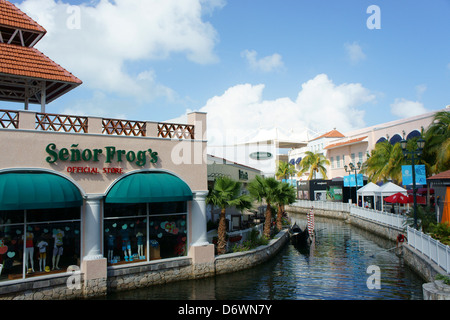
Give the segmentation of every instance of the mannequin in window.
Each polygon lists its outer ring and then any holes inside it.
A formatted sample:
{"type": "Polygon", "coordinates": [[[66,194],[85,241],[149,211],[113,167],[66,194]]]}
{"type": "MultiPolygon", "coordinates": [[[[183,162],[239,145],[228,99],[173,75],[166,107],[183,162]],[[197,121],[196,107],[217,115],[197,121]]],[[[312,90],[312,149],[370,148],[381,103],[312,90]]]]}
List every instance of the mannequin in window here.
{"type": "Polygon", "coordinates": [[[60,258],[63,253],[63,242],[64,232],[60,229],[56,229],[53,234],[54,242],[53,256],[52,260],[53,266],[53,270],[57,269],[57,270],[61,269],[59,267],[59,262],[60,258]]]}
{"type": "Polygon", "coordinates": [[[136,236],[137,238],[138,252],[138,256],[141,260],[145,259],[145,257],[143,251],[144,239],[143,235],[144,236],[142,232],[138,232],[136,236]]]}
{"type": "Polygon", "coordinates": [[[129,236],[129,232],[127,224],[124,224],[121,229],[120,232],[122,239],[122,249],[124,253],[124,257],[125,261],[133,261],[133,259],[131,253],[131,245],[129,236]]]}
{"type": "Polygon", "coordinates": [[[34,244],[33,242],[34,238],[34,234],[31,232],[27,232],[26,235],[26,254],[25,269],[28,270],[28,273],[33,272],[34,272],[34,263],[33,259],[34,253],[34,244]],[[29,268],[28,262],[30,261],[31,268],[29,268]]]}
{"type": "Polygon", "coordinates": [[[113,257],[115,242],[115,236],[111,234],[108,237],[107,243],[108,247],[108,261],[111,262],[113,261],[113,257]]]}
{"type": "Polygon", "coordinates": [[[37,245],[37,246],[39,250],[39,265],[41,273],[45,268],[46,266],[46,249],[48,245],[48,244],[45,240],[41,239],[41,240],[37,245]]]}

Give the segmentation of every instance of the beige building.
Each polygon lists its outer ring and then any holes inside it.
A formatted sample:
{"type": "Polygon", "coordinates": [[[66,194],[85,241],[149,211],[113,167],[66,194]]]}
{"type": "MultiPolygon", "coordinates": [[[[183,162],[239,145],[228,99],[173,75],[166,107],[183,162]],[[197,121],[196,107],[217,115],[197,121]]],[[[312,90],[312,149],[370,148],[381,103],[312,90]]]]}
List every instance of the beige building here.
{"type": "Polygon", "coordinates": [[[180,124],[46,113],[48,103],[80,85],[81,81],[33,47],[45,33],[44,29],[8,1],[0,1],[1,10],[10,17],[0,21],[0,100],[24,103],[25,110],[0,110],[0,145],[2,152],[0,159],[0,295],[20,290],[18,284],[44,280],[53,279],[66,270],[79,270],[84,277],[84,286],[105,281],[109,273],[147,265],[153,261],[179,257],[191,257],[194,264],[214,260],[214,246],[208,243],[206,233],[206,210],[205,201],[207,193],[206,134],[206,113],[189,113],[186,124],[180,124]],[[41,112],[27,111],[29,102],[41,105],[41,112]]]}
{"type": "MultiPolygon", "coordinates": [[[[352,163],[356,166],[358,162],[363,163],[367,160],[367,154],[373,150],[377,142],[387,140],[393,143],[398,142],[404,138],[407,139],[420,135],[420,132],[427,129],[434,119],[435,111],[416,116],[389,122],[349,132],[343,134],[335,129],[309,141],[307,147],[299,149],[294,149],[289,152],[289,159],[290,163],[295,164],[297,169],[299,169],[299,163],[306,151],[318,152],[324,154],[331,164],[327,167],[327,178],[330,179],[343,177],[349,174],[345,170],[344,166],[352,163]]],[[[299,180],[306,180],[308,173],[305,173],[299,180]]],[[[450,110],[448,106],[447,108],[441,110],[450,110]]]]}

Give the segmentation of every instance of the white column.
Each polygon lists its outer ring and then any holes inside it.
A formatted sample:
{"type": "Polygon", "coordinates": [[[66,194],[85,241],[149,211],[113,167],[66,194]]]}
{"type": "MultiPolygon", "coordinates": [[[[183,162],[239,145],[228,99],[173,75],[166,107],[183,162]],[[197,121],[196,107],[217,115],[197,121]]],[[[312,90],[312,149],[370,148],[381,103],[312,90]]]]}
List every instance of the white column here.
{"type": "Polygon", "coordinates": [[[207,238],[207,232],[206,203],[206,197],[209,191],[195,191],[193,194],[193,199],[191,209],[191,219],[192,227],[191,225],[192,237],[191,246],[202,246],[209,245],[207,238]]]}
{"type": "Polygon", "coordinates": [[[87,196],[85,208],[84,225],[84,241],[85,253],[84,260],[95,260],[102,259],[103,257],[100,246],[101,242],[101,206],[103,198],[103,195],[95,195],[92,194],[87,196]]]}

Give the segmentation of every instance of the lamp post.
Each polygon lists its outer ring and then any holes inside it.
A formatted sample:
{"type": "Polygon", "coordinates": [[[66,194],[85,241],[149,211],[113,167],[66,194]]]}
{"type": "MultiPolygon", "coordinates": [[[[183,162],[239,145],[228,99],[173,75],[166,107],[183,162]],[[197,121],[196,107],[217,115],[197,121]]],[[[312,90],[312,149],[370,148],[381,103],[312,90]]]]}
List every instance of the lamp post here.
{"type": "Polygon", "coordinates": [[[357,166],[356,168],[353,163],[349,163],[349,166],[345,165],[344,166],[345,171],[349,173],[350,173],[354,172],[355,178],[355,200],[356,205],[358,205],[357,188],[357,170],[360,170],[361,168],[361,162],[359,162],[358,161],[357,166]]]}
{"type": "Polygon", "coordinates": [[[413,199],[414,203],[413,207],[414,213],[414,228],[417,229],[417,205],[416,190],[415,167],[415,161],[420,159],[425,143],[425,141],[421,138],[420,137],[417,141],[417,146],[416,150],[408,151],[406,147],[408,142],[404,139],[400,142],[403,154],[406,160],[409,154],[410,156],[411,154],[412,171],[413,191],[413,199]]]}

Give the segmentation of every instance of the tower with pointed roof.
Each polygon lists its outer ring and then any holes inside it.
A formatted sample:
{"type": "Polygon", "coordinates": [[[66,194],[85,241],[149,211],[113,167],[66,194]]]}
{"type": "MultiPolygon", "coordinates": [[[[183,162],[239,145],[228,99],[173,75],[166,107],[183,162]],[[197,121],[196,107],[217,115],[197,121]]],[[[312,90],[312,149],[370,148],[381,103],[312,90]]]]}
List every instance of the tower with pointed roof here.
{"type": "Polygon", "coordinates": [[[46,33],[45,29],[10,2],[5,0],[0,0],[0,100],[12,102],[23,102],[27,111],[29,103],[41,105],[41,112],[45,112],[46,105],[80,85],[82,81],[46,56],[34,47],[46,33]]]}

